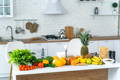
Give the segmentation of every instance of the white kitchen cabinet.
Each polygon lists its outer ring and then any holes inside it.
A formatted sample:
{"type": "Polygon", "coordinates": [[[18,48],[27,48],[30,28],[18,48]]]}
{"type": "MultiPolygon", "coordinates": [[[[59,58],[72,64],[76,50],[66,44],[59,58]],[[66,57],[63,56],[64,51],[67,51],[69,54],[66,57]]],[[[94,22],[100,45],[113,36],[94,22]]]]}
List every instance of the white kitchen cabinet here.
{"type": "Polygon", "coordinates": [[[68,45],[68,42],[56,42],[54,43],[48,43],[48,56],[57,56],[57,54],[55,53],[60,52],[64,52],[65,51],[64,46],[64,45],[68,45]]]}
{"type": "Polygon", "coordinates": [[[47,44],[48,43],[32,43],[30,44],[26,44],[27,48],[28,49],[29,49],[34,52],[36,53],[36,57],[39,57],[37,58],[41,57],[42,49],[44,49],[45,56],[49,55],[46,53],[48,53],[47,44]]]}
{"type": "Polygon", "coordinates": [[[13,17],[13,0],[0,0],[0,17],[13,17]]]}
{"type": "Polygon", "coordinates": [[[0,78],[3,77],[8,77],[9,71],[9,65],[5,57],[5,54],[7,54],[6,51],[6,46],[4,45],[0,45],[0,67],[1,65],[0,72],[0,78]]]}

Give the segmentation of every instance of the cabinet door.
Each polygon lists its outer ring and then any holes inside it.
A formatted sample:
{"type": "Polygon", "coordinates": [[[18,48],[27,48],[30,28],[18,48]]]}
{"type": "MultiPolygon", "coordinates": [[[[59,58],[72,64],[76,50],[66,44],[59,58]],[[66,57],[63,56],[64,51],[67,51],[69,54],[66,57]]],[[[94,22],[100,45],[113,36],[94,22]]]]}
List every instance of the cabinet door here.
{"type": "Polygon", "coordinates": [[[64,52],[65,51],[64,46],[64,45],[68,45],[68,42],[58,42],[54,43],[48,43],[48,55],[51,56],[57,56],[57,54],[55,53],[60,52],[64,52]]]}
{"type": "Polygon", "coordinates": [[[9,67],[10,67],[6,59],[5,54],[7,54],[6,51],[6,46],[2,45],[0,45],[0,67],[1,65],[0,72],[0,77],[6,77],[8,75],[9,71],[9,67]]]}
{"type": "Polygon", "coordinates": [[[33,43],[26,46],[29,46],[28,50],[29,49],[34,52],[35,52],[37,57],[41,57],[42,49],[44,49],[45,56],[47,56],[47,43],[33,43]]]}

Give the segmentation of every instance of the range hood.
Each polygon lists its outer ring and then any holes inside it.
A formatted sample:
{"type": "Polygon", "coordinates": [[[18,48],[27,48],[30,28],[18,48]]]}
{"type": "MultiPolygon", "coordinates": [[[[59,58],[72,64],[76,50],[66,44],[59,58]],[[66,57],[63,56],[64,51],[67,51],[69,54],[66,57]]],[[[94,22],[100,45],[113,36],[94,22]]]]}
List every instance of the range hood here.
{"type": "Polygon", "coordinates": [[[64,14],[65,12],[65,10],[62,5],[60,1],[61,0],[48,0],[47,6],[45,10],[45,14],[64,14]]]}

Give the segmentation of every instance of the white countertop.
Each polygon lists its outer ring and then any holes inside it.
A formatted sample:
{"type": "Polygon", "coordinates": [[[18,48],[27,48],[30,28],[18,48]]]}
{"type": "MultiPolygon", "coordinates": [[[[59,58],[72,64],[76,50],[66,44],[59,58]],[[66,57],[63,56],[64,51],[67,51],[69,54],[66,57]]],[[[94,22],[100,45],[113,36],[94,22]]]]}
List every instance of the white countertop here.
{"type": "Polygon", "coordinates": [[[20,75],[31,74],[35,74],[48,73],[60,72],[73,71],[87,70],[101,69],[105,69],[114,68],[120,68],[120,63],[113,63],[115,64],[103,65],[94,65],[80,66],[67,66],[52,68],[48,67],[44,68],[41,69],[41,68],[28,71],[19,71],[18,67],[14,65],[13,68],[13,75],[20,75]]]}

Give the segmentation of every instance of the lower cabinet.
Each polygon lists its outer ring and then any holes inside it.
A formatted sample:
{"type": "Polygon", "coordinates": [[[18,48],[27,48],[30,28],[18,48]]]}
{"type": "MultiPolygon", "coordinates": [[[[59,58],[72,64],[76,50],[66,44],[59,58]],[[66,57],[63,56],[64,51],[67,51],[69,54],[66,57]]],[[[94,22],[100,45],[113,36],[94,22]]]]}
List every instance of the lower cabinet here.
{"type": "Polygon", "coordinates": [[[5,77],[3,78],[8,77],[9,69],[10,66],[9,65],[5,56],[6,53],[7,55],[6,50],[6,46],[4,45],[0,45],[0,67],[1,65],[0,72],[0,78],[1,78],[5,77]]]}

